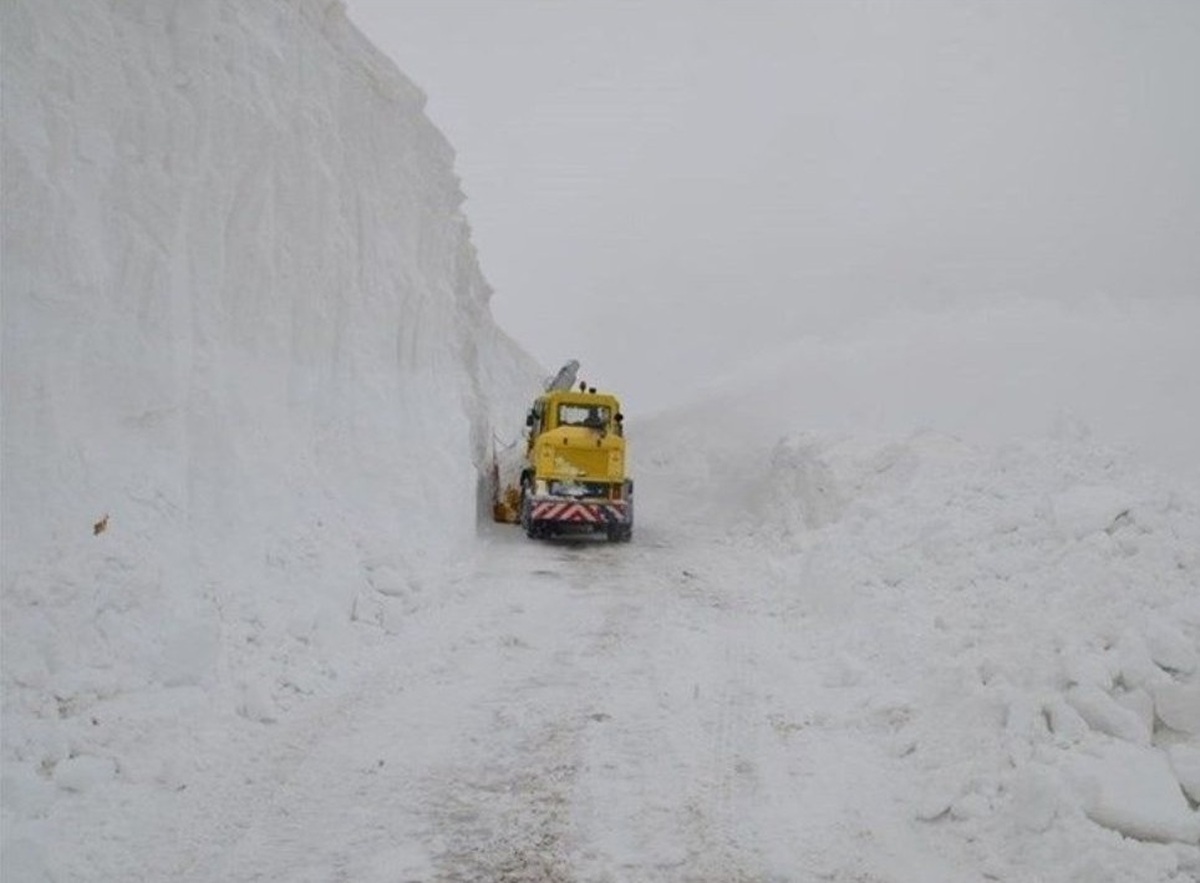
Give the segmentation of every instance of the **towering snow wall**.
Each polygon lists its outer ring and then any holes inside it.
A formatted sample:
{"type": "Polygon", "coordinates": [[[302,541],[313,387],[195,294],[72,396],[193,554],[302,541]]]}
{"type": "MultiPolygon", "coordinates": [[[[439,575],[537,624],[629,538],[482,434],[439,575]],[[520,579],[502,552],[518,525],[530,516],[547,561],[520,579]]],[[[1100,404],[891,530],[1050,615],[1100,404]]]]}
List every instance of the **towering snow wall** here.
{"type": "Polygon", "coordinates": [[[492,440],[492,417],[515,419],[539,370],[493,323],[466,221],[451,148],[423,113],[424,96],[347,22],[341,3],[324,0],[149,0],[117,3],[12,1],[3,4],[3,563],[5,704],[67,702],[141,686],[204,683],[231,673],[224,646],[270,646],[360,616],[365,594],[406,597],[428,588],[421,577],[474,532],[480,467],[492,440]]]}

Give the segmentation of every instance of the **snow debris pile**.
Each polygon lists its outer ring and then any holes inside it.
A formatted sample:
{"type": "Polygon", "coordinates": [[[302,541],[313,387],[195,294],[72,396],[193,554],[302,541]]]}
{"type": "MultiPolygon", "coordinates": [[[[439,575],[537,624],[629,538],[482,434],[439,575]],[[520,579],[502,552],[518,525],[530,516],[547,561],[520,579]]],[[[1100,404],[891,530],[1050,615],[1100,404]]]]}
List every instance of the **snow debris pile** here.
{"type": "MultiPolygon", "coordinates": [[[[913,774],[907,801],[912,817],[971,845],[975,865],[1032,874],[1054,868],[1053,879],[1177,879],[1160,874],[1200,873],[1200,818],[1196,776],[1200,761],[1200,506],[1173,482],[1131,457],[1078,437],[978,445],[930,432],[882,440],[800,433],[766,446],[748,440],[767,428],[748,417],[740,423],[741,470],[728,448],[692,459],[687,470],[714,485],[712,500],[690,526],[699,531],[719,512],[737,542],[757,549],[784,612],[801,620],[830,652],[826,685],[854,690],[864,706],[891,709],[890,755],[913,774]],[[1092,856],[1091,872],[1068,856],[1085,847],[1092,856]],[[1103,828],[1133,840],[1107,841],[1103,828]],[[1175,845],[1175,853],[1148,844],[1175,845]]],[[[650,486],[673,473],[667,457],[650,457],[642,482],[650,486]]],[[[695,485],[674,484],[671,511],[684,511],[695,485]]],[[[651,429],[661,448],[670,431],[670,419],[651,429]]]]}
{"type": "Polygon", "coordinates": [[[137,734],[110,735],[113,719],[137,720],[148,732],[202,706],[265,723],[336,676],[353,617],[384,626],[420,601],[453,549],[475,533],[477,488],[492,434],[492,408],[509,420],[541,372],[491,321],[448,145],[423,113],[424,96],[348,23],[339,4],[329,2],[134,4],[16,2],[3,5],[4,122],[3,401],[3,638],[5,808],[36,816],[48,800],[41,783],[80,793],[108,780],[174,782],[173,755],[139,748],[137,734]]]}
{"type": "MultiPolygon", "coordinates": [[[[1136,839],[1200,843],[1200,816],[1187,803],[1197,795],[1189,761],[1200,747],[1200,594],[1200,511],[1159,480],[1133,469],[1108,452],[1074,444],[1009,445],[989,455],[944,438],[919,436],[908,443],[864,450],[855,445],[793,438],[776,450],[806,467],[792,472],[801,483],[772,482],[765,498],[781,514],[780,526],[799,572],[834,553],[840,565],[841,590],[855,595],[854,609],[870,603],[895,604],[926,653],[948,638],[954,643],[925,661],[906,659],[933,684],[946,684],[949,658],[965,701],[979,700],[997,711],[991,734],[1010,765],[992,784],[991,804],[1005,804],[1021,824],[1038,829],[1050,824],[1049,807],[1029,804],[1044,779],[1060,775],[1073,795],[1057,813],[1078,805],[1092,820],[1136,839]],[[837,531],[821,525],[831,498],[841,500],[837,531]]],[[[981,792],[978,767],[929,812],[970,816],[963,798],[981,792]]],[[[934,750],[937,769],[971,761],[958,745],[947,757],[934,750]]],[[[840,591],[816,581],[800,592],[840,591]]],[[[961,711],[951,704],[941,714],[956,717],[961,711]]],[[[945,718],[936,729],[947,732],[951,721],[945,718]]]]}

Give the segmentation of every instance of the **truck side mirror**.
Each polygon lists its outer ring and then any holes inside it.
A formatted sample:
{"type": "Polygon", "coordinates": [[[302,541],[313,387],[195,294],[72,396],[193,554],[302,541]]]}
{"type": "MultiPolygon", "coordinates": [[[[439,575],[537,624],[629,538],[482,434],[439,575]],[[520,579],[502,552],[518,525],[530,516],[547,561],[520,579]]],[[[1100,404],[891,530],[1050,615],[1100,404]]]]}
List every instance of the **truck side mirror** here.
{"type": "Polygon", "coordinates": [[[526,426],[531,428],[534,424],[534,416],[533,412],[528,412],[526,420],[526,426]]]}

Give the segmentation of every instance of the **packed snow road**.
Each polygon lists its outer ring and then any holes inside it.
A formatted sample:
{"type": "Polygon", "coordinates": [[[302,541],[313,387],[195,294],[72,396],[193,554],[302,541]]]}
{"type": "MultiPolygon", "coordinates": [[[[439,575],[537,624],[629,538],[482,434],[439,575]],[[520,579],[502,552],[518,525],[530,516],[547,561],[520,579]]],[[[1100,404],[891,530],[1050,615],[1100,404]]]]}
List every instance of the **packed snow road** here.
{"type": "Polygon", "coordinates": [[[837,777],[840,802],[871,813],[870,782],[841,775],[866,756],[851,738],[838,746],[836,773],[805,736],[814,723],[815,660],[825,649],[760,591],[770,582],[752,571],[751,559],[689,537],[645,531],[631,547],[592,543],[530,543],[514,529],[494,528],[482,539],[471,567],[435,606],[417,613],[378,648],[372,676],[273,732],[261,747],[208,785],[226,794],[196,795],[196,807],[210,807],[173,874],[193,880],[793,880],[800,867],[821,870],[820,797],[837,777]],[[805,818],[793,812],[798,801],[813,803],[805,818]]]}

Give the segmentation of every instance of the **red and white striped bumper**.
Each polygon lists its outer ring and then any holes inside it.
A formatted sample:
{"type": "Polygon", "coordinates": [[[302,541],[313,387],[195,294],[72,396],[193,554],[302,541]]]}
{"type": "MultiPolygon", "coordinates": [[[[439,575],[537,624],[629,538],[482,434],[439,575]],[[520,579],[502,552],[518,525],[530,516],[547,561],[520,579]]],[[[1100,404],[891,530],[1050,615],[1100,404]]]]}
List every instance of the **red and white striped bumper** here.
{"type": "Polygon", "coordinates": [[[551,522],[561,524],[591,525],[599,527],[629,523],[629,505],[623,501],[590,502],[558,499],[536,499],[532,500],[531,517],[534,522],[551,522]]]}

